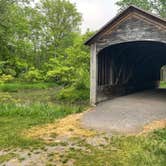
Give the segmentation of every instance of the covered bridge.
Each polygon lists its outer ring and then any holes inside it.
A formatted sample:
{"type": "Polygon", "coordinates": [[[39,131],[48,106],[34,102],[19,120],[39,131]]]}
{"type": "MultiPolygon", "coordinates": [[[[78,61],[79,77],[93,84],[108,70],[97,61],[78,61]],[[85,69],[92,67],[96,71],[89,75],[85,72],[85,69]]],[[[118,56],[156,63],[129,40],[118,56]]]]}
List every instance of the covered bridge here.
{"type": "Polygon", "coordinates": [[[130,6],[110,21],[84,44],[91,46],[91,75],[90,98],[91,104],[96,104],[96,103],[104,100],[109,99],[114,96],[122,95],[140,90],[143,90],[157,87],[160,79],[160,70],[162,66],[166,65],[166,20],[162,19],[134,6],[130,6]]]}

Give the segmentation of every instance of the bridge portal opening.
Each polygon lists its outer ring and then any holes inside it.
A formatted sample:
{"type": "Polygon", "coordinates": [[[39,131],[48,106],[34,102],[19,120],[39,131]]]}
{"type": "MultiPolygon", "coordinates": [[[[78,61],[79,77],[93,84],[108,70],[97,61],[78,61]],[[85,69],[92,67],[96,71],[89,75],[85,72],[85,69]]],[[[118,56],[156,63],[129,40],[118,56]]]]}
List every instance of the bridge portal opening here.
{"type": "Polygon", "coordinates": [[[123,95],[142,90],[158,88],[160,84],[160,79],[165,79],[164,75],[161,75],[163,68],[165,69],[164,65],[166,65],[166,44],[161,42],[151,41],[135,41],[133,42],[128,42],[112,45],[105,48],[98,53],[97,58],[97,102],[100,101],[112,98],[113,97],[123,95]]]}

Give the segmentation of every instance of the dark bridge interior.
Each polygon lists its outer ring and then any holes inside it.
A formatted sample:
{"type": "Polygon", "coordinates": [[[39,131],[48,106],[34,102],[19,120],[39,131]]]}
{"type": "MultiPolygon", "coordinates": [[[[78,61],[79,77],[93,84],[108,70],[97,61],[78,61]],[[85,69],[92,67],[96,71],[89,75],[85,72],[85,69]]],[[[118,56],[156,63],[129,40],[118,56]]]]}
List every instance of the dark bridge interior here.
{"type": "Polygon", "coordinates": [[[98,97],[107,98],[113,95],[122,95],[136,91],[155,88],[157,87],[160,79],[160,70],[162,66],[166,64],[166,44],[164,43],[152,41],[137,41],[133,42],[129,42],[112,45],[106,48],[99,52],[98,57],[98,97]]]}

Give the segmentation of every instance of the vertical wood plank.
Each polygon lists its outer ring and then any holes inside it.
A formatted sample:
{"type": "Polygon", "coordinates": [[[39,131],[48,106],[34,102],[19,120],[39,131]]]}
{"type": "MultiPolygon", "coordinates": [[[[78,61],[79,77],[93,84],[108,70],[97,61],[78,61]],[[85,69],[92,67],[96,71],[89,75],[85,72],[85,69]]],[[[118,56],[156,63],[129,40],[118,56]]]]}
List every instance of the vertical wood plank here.
{"type": "Polygon", "coordinates": [[[91,54],[90,69],[90,103],[91,105],[95,105],[96,104],[97,90],[97,72],[98,74],[97,69],[97,60],[96,49],[96,45],[95,43],[91,45],[91,54]]]}

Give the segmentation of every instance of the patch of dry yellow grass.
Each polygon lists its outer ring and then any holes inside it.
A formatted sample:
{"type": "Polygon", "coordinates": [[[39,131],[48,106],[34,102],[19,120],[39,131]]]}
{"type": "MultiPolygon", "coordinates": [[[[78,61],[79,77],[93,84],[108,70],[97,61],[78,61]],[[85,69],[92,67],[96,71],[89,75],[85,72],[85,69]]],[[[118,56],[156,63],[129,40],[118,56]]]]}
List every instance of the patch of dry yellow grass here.
{"type": "Polygon", "coordinates": [[[166,128],[166,119],[164,120],[154,121],[144,126],[143,131],[138,134],[142,134],[153,131],[153,130],[166,128]]]}
{"type": "Polygon", "coordinates": [[[38,126],[33,128],[29,130],[25,133],[23,134],[29,137],[38,138],[40,138],[47,141],[52,137],[60,137],[58,136],[67,137],[85,137],[89,137],[94,135],[97,133],[94,131],[82,128],[80,124],[80,120],[83,114],[82,113],[80,114],[76,114],[68,116],[54,123],[49,124],[45,125],[38,126]]]}

